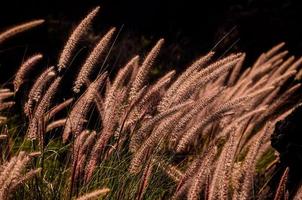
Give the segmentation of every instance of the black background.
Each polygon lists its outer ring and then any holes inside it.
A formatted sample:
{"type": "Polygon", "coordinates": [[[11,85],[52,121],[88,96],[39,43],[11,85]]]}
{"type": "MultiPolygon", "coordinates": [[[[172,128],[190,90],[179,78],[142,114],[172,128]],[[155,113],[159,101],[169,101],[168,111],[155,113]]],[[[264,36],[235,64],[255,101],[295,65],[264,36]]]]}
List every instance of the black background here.
{"type": "Polygon", "coordinates": [[[213,48],[221,54],[236,51],[244,51],[248,53],[248,60],[253,60],[261,53],[277,43],[285,41],[291,53],[297,55],[302,55],[302,8],[298,0],[245,0],[237,1],[223,0],[199,1],[155,0],[151,1],[143,0],[87,0],[79,1],[63,0],[59,1],[53,0],[1,0],[0,7],[0,30],[15,24],[33,19],[40,18],[46,19],[45,25],[15,38],[0,47],[1,80],[14,73],[24,58],[39,50],[45,54],[47,65],[55,64],[59,53],[70,32],[87,13],[96,6],[101,5],[101,11],[96,20],[90,34],[86,38],[85,45],[89,47],[96,41],[97,35],[102,34],[110,27],[115,26],[119,29],[123,26],[117,45],[120,49],[118,54],[122,63],[131,55],[146,51],[161,37],[166,38],[166,45],[163,51],[161,62],[163,69],[175,68],[182,69],[195,58],[213,48]]]}

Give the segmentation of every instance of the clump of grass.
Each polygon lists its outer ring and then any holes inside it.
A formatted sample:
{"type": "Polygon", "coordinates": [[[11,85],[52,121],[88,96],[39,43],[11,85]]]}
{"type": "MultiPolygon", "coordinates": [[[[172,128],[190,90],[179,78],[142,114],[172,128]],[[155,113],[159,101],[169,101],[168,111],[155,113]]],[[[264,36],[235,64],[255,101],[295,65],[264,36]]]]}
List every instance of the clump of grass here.
{"type": "MultiPolygon", "coordinates": [[[[230,54],[218,60],[214,59],[214,52],[203,55],[186,68],[184,72],[176,76],[174,71],[169,72],[153,83],[149,83],[150,74],[165,41],[161,38],[145,57],[134,56],[117,73],[112,79],[104,69],[99,69],[100,74],[92,74],[93,69],[98,67],[97,63],[103,58],[113,36],[114,27],[105,35],[91,52],[76,76],[74,87],[69,89],[76,94],[63,101],[57,94],[60,89],[68,90],[62,84],[66,73],[73,73],[72,69],[64,71],[69,65],[79,42],[98,13],[98,6],[84,18],[73,32],[65,45],[57,63],[44,71],[34,83],[28,95],[24,111],[29,121],[18,122],[28,130],[7,130],[6,121],[11,115],[0,117],[1,128],[0,141],[5,140],[5,147],[0,149],[3,160],[0,165],[0,186],[0,194],[3,199],[15,198],[34,199],[92,199],[101,196],[111,199],[249,199],[261,186],[253,188],[254,180],[261,174],[268,173],[264,168],[270,163],[273,151],[270,146],[269,137],[273,130],[275,123],[289,114],[293,107],[286,104],[301,86],[291,80],[300,68],[302,59],[287,58],[287,51],[282,50],[284,43],[279,44],[261,55],[251,67],[244,67],[245,53],[230,54]],[[40,155],[36,154],[30,167],[26,165],[35,151],[40,151],[40,155]],[[17,170],[8,171],[12,167],[17,170]],[[14,176],[6,176],[9,172],[14,176]],[[21,172],[32,169],[26,173],[21,172]]],[[[8,99],[15,95],[8,89],[0,89],[0,112],[13,106],[14,101],[8,99]]],[[[15,78],[15,92],[18,92],[23,81],[27,67],[21,67],[15,78]]],[[[286,184],[286,172],[275,197],[284,196],[286,184]]]]}

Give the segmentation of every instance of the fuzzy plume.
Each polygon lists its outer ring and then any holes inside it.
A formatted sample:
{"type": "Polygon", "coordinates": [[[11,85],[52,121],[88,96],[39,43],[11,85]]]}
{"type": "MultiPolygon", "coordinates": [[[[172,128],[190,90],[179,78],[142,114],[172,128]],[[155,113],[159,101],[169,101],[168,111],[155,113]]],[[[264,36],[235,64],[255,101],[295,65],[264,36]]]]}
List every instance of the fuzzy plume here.
{"type": "Polygon", "coordinates": [[[134,97],[143,86],[143,85],[147,78],[148,73],[150,72],[151,68],[154,63],[155,60],[158,55],[161,48],[164,42],[164,39],[160,39],[157,43],[152,49],[146,57],[144,61],[140,67],[138,71],[134,81],[131,88],[130,95],[130,99],[134,98],[134,97]]]}
{"type": "Polygon", "coordinates": [[[75,29],[71,35],[66,43],[62,52],[59,59],[58,64],[58,71],[61,71],[66,68],[69,64],[77,45],[78,44],[80,39],[82,38],[92,22],[92,21],[98,12],[100,8],[101,7],[97,7],[87,15],[80,23],[75,29]]]}
{"type": "Polygon", "coordinates": [[[24,80],[26,75],[37,62],[43,58],[42,54],[38,54],[29,58],[20,66],[18,71],[17,72],[13,83],[14,85],[14,91],[17,92],[22,84],[23,84],[24,80]]]}
{"type": "Polygon", "coordinates": [[[44,20],[42,19],[38,19],[40,20],[35,20],[25,23],[15,26],[2,33],[0,33],[0,44],[11,38],[16,35],[20,33],[35,27],[40,25],[44,23],[44,20]]]}
{"type": "Polygon", "coordinates": [[[74,92],[77,93],[79,92],[82,85],[88,81],[89,81],[89,74],[90,76],[92,70],[96,65],[102,56],[104,56],[106,50],[110,42],[115,31],[115,28],[112,28],[111,30],[107,32],[105,36],[103,36],[99,42],[90,54],[86,60],[79,73],[76,79],[73,89],[74,92]]]}

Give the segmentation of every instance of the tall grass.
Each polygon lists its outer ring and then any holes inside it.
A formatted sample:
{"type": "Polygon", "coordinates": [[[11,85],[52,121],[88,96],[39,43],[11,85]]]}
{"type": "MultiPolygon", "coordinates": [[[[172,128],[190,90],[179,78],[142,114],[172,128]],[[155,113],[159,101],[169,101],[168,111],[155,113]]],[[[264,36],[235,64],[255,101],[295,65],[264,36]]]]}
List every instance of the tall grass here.
{"type": "MultiPolygon", "coordinates": [[[[301,86],[293,80],[300,68],[302,60],[287,56],[288,51],[283,51],[284,42],[261,54],[252,66],[245,67],[245,53],[235,53],[216,60],[214,51],[202,56],[187,67],[185,71],[177,75],[172,70],[153,83],[149,83],[150,72],[157,63],[157,57],[164,45],[164,39],[160,39],[145,57],[134,56],[111,79],[106,70],[98,65],[104,58],[113,42],[114,27],[102,37],[85,61],[79,72],[72,69],[71,60],[79,42],[96,16],[100,8],[96,8],[87,15],[74,30],[63,49],[57,63],[52,63],[54,67],[46,68],[33,84],[24,107],[24,113],[27,117],[28,121],[20,121],[21,117],[13,117],[8,111],[14,104],[14,95],[22,89],[24,76],[31,77],[29,69],[42,57],[39,53],[24,63],[16,73],[13,93],[10,88],[0,90],[1,155],[0,172],[0,199],[93,199],[98,198],[117,199],[254,199],[273,196],[274,190],[264,190],[266,177],[273,174],[272,170],[256,170],[261,164],[261,168],[272,167],[279,158],[274,156],[263,163],[263,157],[272,151],[269,138],[274,129],[275,123],[288,115],[295,106],[287,102],[301,86]],[[76,73],[73,89],[62,86],[65,73],[76,73]],[[66,100],[58,95],[59,90],[69,90],[74,92],[73,96],[66,100]],[[98,68],[99,74],[91,73],[98,68]]],[[[0,44],[18,32],[24,31],[29,23],[12,28],[0,35],[0,44]]],[[[287,170],[283,175],[274,199],[280,199],[281,195],[286,196],[287,170]]]]}

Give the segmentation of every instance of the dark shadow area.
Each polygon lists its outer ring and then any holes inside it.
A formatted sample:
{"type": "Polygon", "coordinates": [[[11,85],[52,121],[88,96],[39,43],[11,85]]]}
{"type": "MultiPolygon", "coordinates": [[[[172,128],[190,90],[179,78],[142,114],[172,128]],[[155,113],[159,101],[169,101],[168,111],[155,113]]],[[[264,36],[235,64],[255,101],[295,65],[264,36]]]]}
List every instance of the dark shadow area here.
{"type": "Polygon", "coordinates": [[[116,44],[119,50],[114,56],[117,64],[122,63],[132,55],[146,51],[161,37],[166,38],[166,46],[162,53],[162,57],[170,59],[162,59],[161,63],[164,69],[173,68],[182,69],[195,58],[212,49],[218,51],[220,55],[230,52],[239,51],[244,51],[248,53],[248,61],[253,60],[262,52],[284,40],[292,54],[300,55],[302,51],[302,42],[301,38],[302,32],[300,28],[302,17],[302,7],[298,0],[263,0],[221,1],[217,0],[207,1],[193,1],[189,2],[168,0],[164,1],[160,0],[147,1],[133,0],[126,1],[120,0],[106,0],[76,1],[66,0],[62,1],[52,0],[12,0],[0,2],[0,30],[4,30],[5,28],[31,19],[42,18],[46,19],[46,25],[21,35],[8,42],[0,49],[1,66],[1,79],[12,75],[22,59],[38,51],[42,51],[46,57],[46,63],[55,64],[59,53],[72,29],[94,6],[101,5],[101,11],[84,43],[83,48],[87,47],[95,42],[98,35],[104,33],[109,27],[116,26],[121,32],[116,44]],[[2,70],[9,71],[5,74],[2,70]]]}

